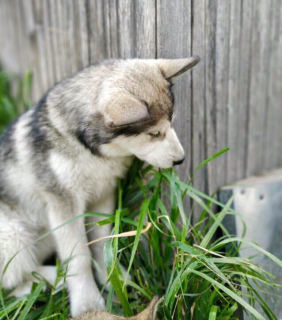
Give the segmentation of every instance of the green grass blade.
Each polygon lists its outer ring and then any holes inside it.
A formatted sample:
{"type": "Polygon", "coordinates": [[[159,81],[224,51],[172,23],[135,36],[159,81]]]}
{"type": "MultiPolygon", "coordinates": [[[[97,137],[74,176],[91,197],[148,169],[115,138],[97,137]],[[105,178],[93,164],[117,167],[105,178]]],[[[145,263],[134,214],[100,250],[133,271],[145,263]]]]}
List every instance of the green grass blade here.
{"type": "Polygon", "coordinates": [[[125,316],[131,316],[134,314],[133,313],[130,306],[128,301],[128,297],[126,287],[123,288],[123,287],[122,283],[120,279],[121,271],[119,267],[118,261],[114,259],[113,250],[111,241],[107,241],[105,245],[104,255],[107,268],[109,276],[109,278],[117,296],[119,299],[122,305],[123,311],[125,316]]]}
{"type": "Polygon", "coordinates": [[[200,168],[201,168],[206,165],[213,160],[220,156],[228,151],[229,151],[229,149],[231,148],[227,147],[223,149],[217,153],[216,153],[210,157],[205,160],[196,167],[194,175],[200,168]]]}
{"type": "Polygon", "coordinates": [[[44,288],[45,287],[45,283],[39,283],[38,285],[37,283],[35,290],[30,294],[24,309],[23,310],[20,315],[18,319],[19,320],[24,320],[32,307],[34,304],[36,300],[44,288]]]}
{"type": "Polygon", "coordinates": [[[209,314],[209,320],[216,320],[217,312],[219,308],[218,306],[212,306],[209,314]]]}
{"type": "Polygon", "coordinates": [[[18,316],[18,315],[21,311],[26,302],[26,299],[24,299],[20,305],[18,307],[14,315],[13,316],[12,320],[17,320],[18,316]]]}
{"type": "Polygon", "coordinates": [[[203,239],[200,244],[200,246],[206,248],[214,235],[219,226],[224,218],[228,212],[233,201],[233,197],[231,198],[230,198],[228,202],[224,208],[219,214],[215,220],[213,224],[206,235],[203,239]]]}
{"type": "Polygon", "coordinates": [[[217,281],[205,274],[196,270],[192,269],[191,268],[191,272],[196,274],[201,277],[205,279],[221,290],[227,294],[240,304],[248,311],[255,316],[257,320],[266,320],[266,318],[265,318],[259,313],[250,305],[243,299],[237,294],[217,281]]]}
{"type": "Polygon", "coordinates": [[[211,250],[216,250],[217,248],[229,243],[236,242],[240,242],[248,244],[248,246],[252,247],[261,252],[270,259],[275,262],[278,266],[282,268],[282,260],[279,259],[275,256],[262,248],[253,242],[249,240],[240,238],[238,237],[234,237],[227,239],[220,242],[211,248],[211,250]]]}
{"type": "MultiPolygon", "coordinates": [[[[125,278],[127,279],[128,276],[131,268],[138,245],[143,228],[145,220],[148,210],[150,202],[150,200],[145,200],[142,205],[140,212],[140,214],[137,229],[137,233],[135,237],[134,244],[132,250],[131,256],[129,264],[127,271],[126,277],[125,278]]],[[[126,281],[125,280],[124,285],[126,284],[126,281]]]]}

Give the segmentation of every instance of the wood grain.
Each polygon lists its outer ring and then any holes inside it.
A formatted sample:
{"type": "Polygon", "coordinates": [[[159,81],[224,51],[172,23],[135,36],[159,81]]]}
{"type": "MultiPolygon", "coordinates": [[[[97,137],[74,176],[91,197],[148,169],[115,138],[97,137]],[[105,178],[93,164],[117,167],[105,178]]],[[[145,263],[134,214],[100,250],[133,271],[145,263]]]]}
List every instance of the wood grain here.
{"type": "Polygon", "coordinates": [[[281,9],[282,5],[280,0],[275,0],[272,7],[270,30],[269,59],[269,66],[267,83],[266,104],[266,114],[263,147],[264,151],[263,156],[263,169],[268,170],[277,166],[278,166],[279,160],[278,160],[281,156],[279,133],[281,130],[281,123],[278,115],[282,113],[281,89],[282,91],[281,80],[279,84],[279,60],[282,48],[281,47],[280,25],[281,25],[281,9]]]}
{"type": "Polygon", "coordinates": [[[119,37],[118,10],[118,6],[117,1],[113,0],[106,0],[108,1],[104,1],[104,9],[105,29],[105,33],[106,33],[104,41],[106,41],[106,47],[107,57],[110,58],[118,58],[120,57],[119,46],[119,37]]]}
{"type": "Polygon", "coordinates": [[[241,179],[246,176],[248,147],[248,122],[250,93],[251,61],[251,46],[253,19],[253,0],[246,0],[242,2],[241,11],[241,19],[240,42],[240,58],[238,87],[239,86],[238,98],[241,102],[237,105],[238,109],[237,111],[238,115],[238,124],[236,133],[237,137],[237,152],[235,160],[237,164],[237,178],[241,179]]]}
{"type": "Polygon", "coordinates": [[[136,3],[136,58],[147,58],[151,59],[156,57],[157,52],[156,51],[156,37],[155,33],[156,27],[156,5],[155,0],[137,0],[136,3]]]}
{"type": "Polygon", "coordinates": [[[271,12],[273,1],[257,0],[259,1],[255,1],[253,21],[252,38],[251,74],[250,79],[250,101],[249,118],[248,143],[247,166],[247,176],[254,174],[258,174],[263,169],[264,143],[265,120],[266,114],[266,97],[269,68],[269,51],[270,39],[269,34],[270,30],[271,12]]]}
{"type": "MultiPolygon", "coordinates": [[[[216,153],[217,149],[216,140],[216,79],[215,75],[216,63],[216,57],[215,53],[216,47],[216,1],[209,0],[205,2],[205,93],[204,91],[205,99],[205,125],[206,159],[216,153]]],[[[217,163],[214,161],[207,164],[207,182],[208,192],[211,193],[215,192],[218,186],[217,181],[217,163]]]]}
{"type": "MultiPolygon", "coordinates": [[[[228,111],[227,107],[228,97],[229,61],[229,48],[230,26],[230,1],[217,1],[216,20],[215,52],[216,65],[215,63],[215,106],[214,104],[215,112],[215,117],[216,147],[216,152],[217,152],[227,147],[228,111]]],[[[214,161],[216,166],[216,185],[222,185],[226,183],[227,171],[227,154],[225,154],[214,161]]]]}
{"type": "Polygon", "coordinates": [[[277,64],[278,73],[277,78],[277,87],[280,88],[278,92],[278,97],[275,103],[279,106],[279,112],[277,116],[278,121],[280,125],[276,127],[276,133],[274,137],[274,138],[279,140],[278,148],[276,152],[276,163],[275,167],[281,167],[282,165],[282,151],[281,153],[282,147],[282,131],[281,127],[282,119],[282,108],[281,104],[282,98],[282,89],[281,91],[282,85],[282,61],[281,57],[282,47],[282,25],[281,21],[282,15],[282,4],[280,7],[280,12],[279,39],[279,58],[277,64]]]}
{"type": "MultiPolygon", "coordinates": [[[[238,140],[237,136],[239,127],[240,118],[240,114],[237,109],[242,102],[239,92],[240,50],[241,14],[240,16],[241,8],[241,2],[236,0],[231,0],[230,2],[229,43],[228,80],[227,114],[226,124],[227,128],[226,130],[227,136],[226,143],[230,148],[230,149],[226,156],[226,184],[232,183],[240,179],[238,171],[238,166],[244,166],[244,158],[237,159],[239,161],[234,161],[238,155],[238,151],[240,147],[238,144],[238,140]]],[[[246,113],[243,109],[241,112],[246,113]]]]}
{"type": "Polygon", "coordinates": [[[119,37],[119,43],[120,57],[125,59],[126,58],[132,58],[136,57],[136,1],[130,0],[125,1],[118,1],[118,15],[119,37]]]}

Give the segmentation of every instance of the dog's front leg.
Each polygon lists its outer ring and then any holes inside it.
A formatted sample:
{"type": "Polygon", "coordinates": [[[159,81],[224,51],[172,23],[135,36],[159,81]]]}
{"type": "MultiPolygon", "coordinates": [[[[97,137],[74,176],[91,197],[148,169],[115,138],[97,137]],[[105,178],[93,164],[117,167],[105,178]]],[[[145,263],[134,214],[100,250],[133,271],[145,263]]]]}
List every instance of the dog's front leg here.
{"type": "MultiPolygon", "coordinates": [[[[98,266],[98,270],[95,270],[95,274],[96,278],[100,284],[104,285],[107,280],[107,272],[104,260],[103,249],[105,241],[100,241],[89,246],[92,252],[94,260],[95,260],[98,266]]],[[[95,225],[96,222],[105,219],[105,217],[94,216],[87,218],[88,232],[87,231],[88,238],[89,242],[90,241],[104,237],[110,235],[112,227],[112,224],[108,224],[103,226],[99,226],[95,225]]],[[[116,203],[115,191],[108,193],[103,199],[98,202],[91,208],[91,212],[96,213],[106,213],[113,214],[115,210],[115,201],[116,203]]]]}
{"type": "MultiPolygon", "coordinates": [[[[58,229],[53,233],[55,240],[57,249],[59,256],[62,261],[69,259],[67,270],[67,279],[66,277],[67,288],[69,292],[71,308],[71,315],[75,316],[90,310],[100,310],[105,308],[104,301],[94,280],[91,264],[91,256],[89,248],[85,245],[87,242],[84,223],[84,219],[80,218],[63,226],[58,229]]],[[[77,215],[75,213],[83,213],[83,208],[79,208],[79,206],[69,205],[65,203],[56,203],[49,212],[49,220],[51,229],[56,228],[77,215]]]]}

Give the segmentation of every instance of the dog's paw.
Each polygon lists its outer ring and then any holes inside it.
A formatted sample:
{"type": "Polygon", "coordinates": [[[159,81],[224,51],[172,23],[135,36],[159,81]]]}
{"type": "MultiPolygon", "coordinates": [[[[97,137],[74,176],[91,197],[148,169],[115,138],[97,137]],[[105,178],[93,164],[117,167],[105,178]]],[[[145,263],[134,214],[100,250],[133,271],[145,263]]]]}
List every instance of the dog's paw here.
{"type": "Polygon", "coordinates": [[[18,298],[31,293],[32,285],[32,281],[27,281],[29,282],[25,282],[15,288],[9,295],[9,297],[14,297],[18,298]]]}
{"type": "Polygon", "coordinates": [[[85,312],[94,311],[101,311],[105,310],[105,302],[101,294],[97,293],[93,295],[87,292],[79,297],[77,295],[75,299],[71,299],[71,316],[74,317],[79,315],[85,312]]]}

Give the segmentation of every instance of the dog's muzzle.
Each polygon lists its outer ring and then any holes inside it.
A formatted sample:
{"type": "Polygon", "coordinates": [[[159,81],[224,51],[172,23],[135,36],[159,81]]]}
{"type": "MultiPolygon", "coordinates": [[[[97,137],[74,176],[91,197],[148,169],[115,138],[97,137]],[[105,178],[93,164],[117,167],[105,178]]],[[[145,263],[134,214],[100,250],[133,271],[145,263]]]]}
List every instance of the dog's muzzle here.
{"type": "Polygon", "coordinates": [[[179,165],[183,163],[185,159],[185,157],[182,159],[177,161],[173,161],[173,166],[179,165]]]}

